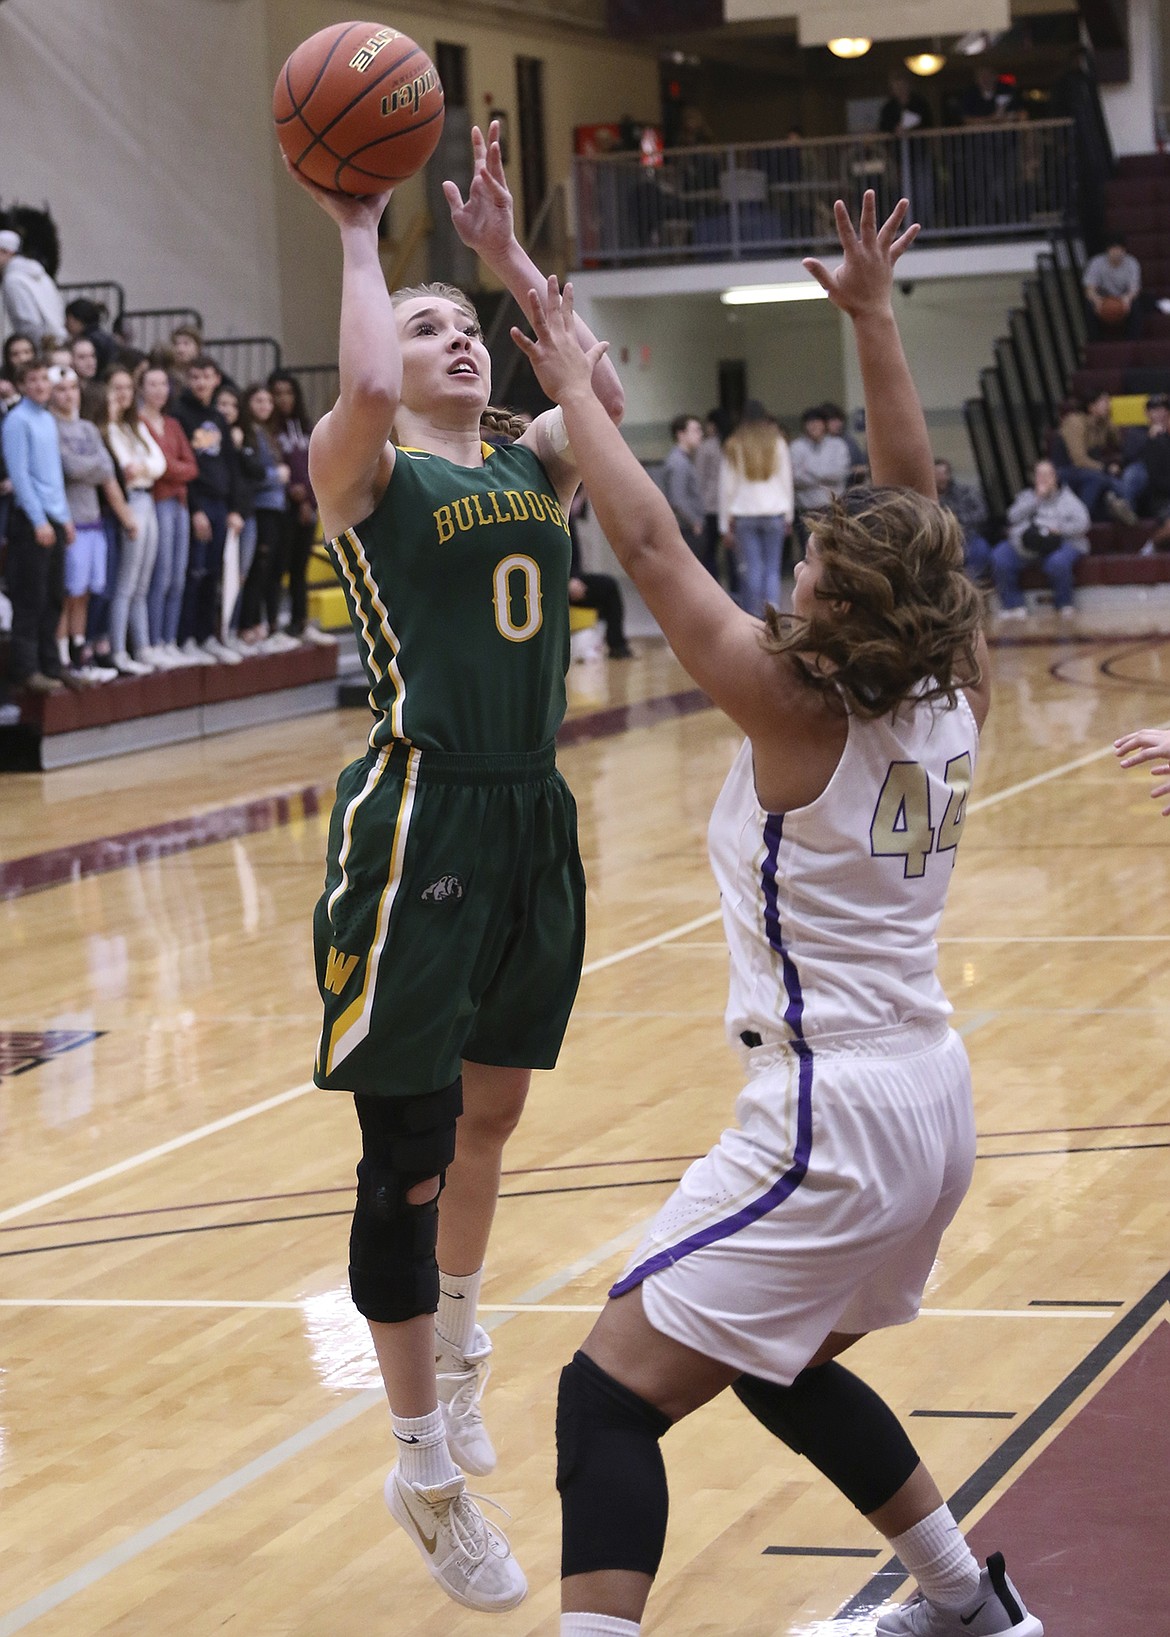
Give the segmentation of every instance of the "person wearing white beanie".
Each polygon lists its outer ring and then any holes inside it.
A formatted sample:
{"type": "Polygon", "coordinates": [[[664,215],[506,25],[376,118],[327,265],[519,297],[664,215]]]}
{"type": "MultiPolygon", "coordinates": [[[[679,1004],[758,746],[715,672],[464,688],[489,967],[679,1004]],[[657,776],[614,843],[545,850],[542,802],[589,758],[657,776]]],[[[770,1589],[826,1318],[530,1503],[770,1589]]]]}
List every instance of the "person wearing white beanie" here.
{"type": "Polygon", "coordinates": [[[39,261],[21,254],[21,235],[10,229],[0,230],[0,280],[10,328],[29,336],[40,349],[47,343],[60,341],[67,336],[63,300],[51,276],[39,261]]]}

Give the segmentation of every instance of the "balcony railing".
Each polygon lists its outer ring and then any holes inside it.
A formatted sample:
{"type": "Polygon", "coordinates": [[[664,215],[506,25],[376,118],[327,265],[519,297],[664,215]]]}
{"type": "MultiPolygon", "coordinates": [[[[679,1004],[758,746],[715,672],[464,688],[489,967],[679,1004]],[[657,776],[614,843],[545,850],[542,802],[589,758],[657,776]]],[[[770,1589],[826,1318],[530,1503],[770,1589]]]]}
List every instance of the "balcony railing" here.
{"type": "Polygon", "coordinates": [[[836,242],[832,205],[838,196],[855,205],[865,188],[874,187],[883,214],[905,193],[925,241],[974,241],[1033,233],[1046,235],[1073,222],[1077,200],[1072,120],[1046,120],[1004,126],[671,150],[658,166],[648,166],[633,152],[574,160],[579,260],[586,266],[623,266],[753,258],[799,253],[836,242]]]}

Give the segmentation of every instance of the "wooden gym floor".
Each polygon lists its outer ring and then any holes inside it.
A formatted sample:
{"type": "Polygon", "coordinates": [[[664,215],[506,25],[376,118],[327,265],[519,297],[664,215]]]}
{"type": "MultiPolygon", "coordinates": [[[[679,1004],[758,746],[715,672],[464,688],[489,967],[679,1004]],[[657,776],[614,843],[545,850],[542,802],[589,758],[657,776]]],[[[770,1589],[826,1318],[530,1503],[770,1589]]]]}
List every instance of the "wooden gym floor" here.
{"type": "MultiPolygon", "coordinates": [[[[344,1270],[357,1128],[347,1099],[308,1087],[318,1011],[308,938],[334,777],[364,742],[365,713],[348,711],[42,776],[10,776],[0,787],[0,1134],[0,1636],[248,1632],[249,1637],[365,1637],[372,1632],[471,1633],[484,1623],[435,1591],[380,1500],[391,1440],[367,1340],[347,1301],[344,1270]]],[[[1062,630],[1043,618],[996,654],[997,692],[941,942],[942,972],[974,1062],[981,1153],[971,1193],[943,1248],[918,1324],[866,1340],[853,1361],[894,1404],[984,1552],[998,1545],[1051,1637],[1165,1633],[1170,1268],[1170,827],[1147,797],[1148,776],[1118,771],[1108,745],[1125,728],[1170,720],[1170,638],[1062,630]]],[[[558,1515],[551,1471],[554,1384],[650,1211],[728,1119],[739,1073],[720,1031],[726,964],[704,844],[706,819],[738,738],[658,646],[632,664],[576,667],[562,765],[578,797],[590,890],[587,968],[560,1067],[541,1077],[511,1146],[484,1296],[497,1354],[486,1406],[502,1463],[480,1486],[511,1510],[510,1536],[533,1588],[525,1605],[494,1623],[502,1637],[555,1632],[558,1515]]],[[[862,1634],[883,1597],[905,1595],[882,1544],[813,1471],[768,1438],[728,1395],[665,1440],[674,1510],[648,1630],[748,1637],[862,1634]]]]}

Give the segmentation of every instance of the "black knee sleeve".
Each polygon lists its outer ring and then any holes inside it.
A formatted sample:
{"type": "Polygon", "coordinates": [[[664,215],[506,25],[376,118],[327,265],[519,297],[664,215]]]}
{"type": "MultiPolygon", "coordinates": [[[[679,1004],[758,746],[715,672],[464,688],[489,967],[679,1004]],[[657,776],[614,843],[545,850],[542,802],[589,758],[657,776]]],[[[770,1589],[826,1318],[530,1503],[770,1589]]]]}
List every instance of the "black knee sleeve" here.
{"type": "Polygon", "coordinates": [[[357,1169],[357,1197],[350,1237],[349,1270],[351,1294],[356,1307],[368,1320],[394,1324],[437,1310],[439,1290],[437,1261],[438,1199],[455,1147],[456,1123],[461,1107],[461,1081],[424,1097],[393,1099],[359,1095],[354,1097],[363,1137],[363,1155],[357,1169]],[[434,1199],[415,1205],[406,1198],[411,1188],[436,1176],[440,1184],[434,1199]]]}
{"type": "Polygon", "coordinates": [[[892,1498],[919,1464],[919,1457],[894,1413],[870,1387],[836,1361],[804,1370],[788,1388],[745,1374],[733,1384],[733,1391],[757,1420],[795,1452],[805,1456],[863,1514],[869,1515],[892,1498]]]}
{"type": "Polygon", "coordinates": [[[611,1377],[579,1351],[561,1373],[556,1419],[557,1485],[562,1504],[562,1578],[595,1571],[621,1569],[655,1575],[661,1561],[667,1525],[668,1501],[666,1474],[658,1442],[671,1424],[667,1416],[611,1377]]]}

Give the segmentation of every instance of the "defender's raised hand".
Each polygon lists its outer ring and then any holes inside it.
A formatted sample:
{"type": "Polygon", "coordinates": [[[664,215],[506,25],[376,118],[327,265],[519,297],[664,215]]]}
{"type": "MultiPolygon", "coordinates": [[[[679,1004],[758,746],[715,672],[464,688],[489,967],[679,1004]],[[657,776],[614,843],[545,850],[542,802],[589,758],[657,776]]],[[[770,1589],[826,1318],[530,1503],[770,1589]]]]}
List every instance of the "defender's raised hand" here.
{"type": "Polygon", "coordinates": [[[825,290],[835,305],[854,318],[889,309],[895,263],[918,236],[921,227],[915,223],[900,232],[909,210],[908,200],[901,199],[879,230],[876,219],[876,197],[873,190],[867,190],[863,199],[858,232],[854,228],[848,209],[842,201],[837,199],[834,208],[837,230],[844,255],[843,263],[831,272],[816,258],[805,258],[803,265],[825,290]]]}
{"type": "Polygon", "coordinates": [[[489,264],[500,259],[514,240],[513,200],[505,178],[499,135],[499,121],[491,121],[486,138],[477,125],[472,131],[474,170],[467,200],[463,200],[459,187],[451,180],[443,182],[443,191],[451,211],[452,222],[462,242],[489,264]]]}
{"type": "MultiPolygon", "coordinates": [[[[1156,763],[1150,769],[1151,775],[1164,781],[1149,791],[1151,799],[1160,800],[1170,796],[1170,731],[1155,729],[1142,729],[1123,736],[1114,742],[1114,749],[1123,768],[1131,768],[1147,762],[1156,763]]],[[[1170,804],[1161,809],[1163,816],[1170,816],[1170,804]]]]}
{"type": "Polygon", "coordinates": [[[592,378],[595,366],[608,350],[608,342],[599,341],[587,350],[583,349],[578,338],[574,317],[572,286],[567,282],[562,293],[555,275],[549,275],[545,291],[531,289],[524,304],[534,332],[534,340],[514,326],[511,331],[512,340],[530,360],[543,390],[554,402],[562,404],[575,392],[592,393],[592,378]]]}

